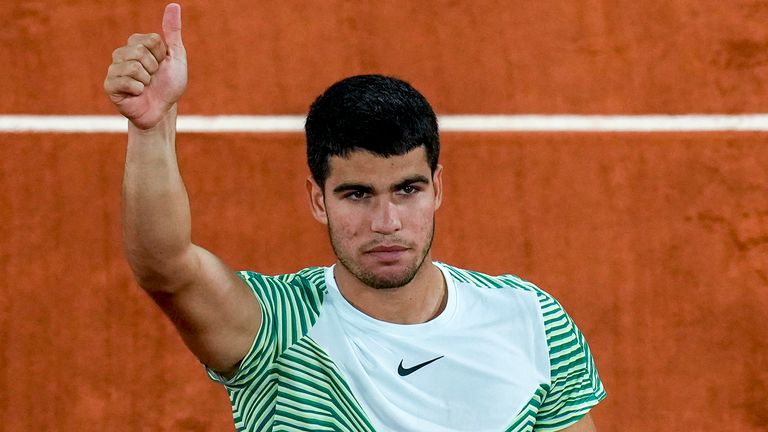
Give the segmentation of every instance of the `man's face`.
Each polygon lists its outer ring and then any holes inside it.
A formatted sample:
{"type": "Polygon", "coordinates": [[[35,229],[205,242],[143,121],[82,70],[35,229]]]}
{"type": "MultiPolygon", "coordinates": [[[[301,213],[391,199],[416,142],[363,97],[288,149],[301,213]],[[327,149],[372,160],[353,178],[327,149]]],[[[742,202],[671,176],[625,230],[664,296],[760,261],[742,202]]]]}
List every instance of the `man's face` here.
{"type": "Polygon", "coordinates": [[[329,162],[330,172],[323,190],[312,180],[308,182],[313,213],[317,220],[327,225],[335,254],[342,266],[363,283],[374,288],[393,288],[402,286],[411,281],[429,256],[434,232],[434,214],[441,201],[441,166],[432,175],[423,146],[402,155],[385,158],[366,151],[355,151],[348,158],[332,157],[329,162]]]}

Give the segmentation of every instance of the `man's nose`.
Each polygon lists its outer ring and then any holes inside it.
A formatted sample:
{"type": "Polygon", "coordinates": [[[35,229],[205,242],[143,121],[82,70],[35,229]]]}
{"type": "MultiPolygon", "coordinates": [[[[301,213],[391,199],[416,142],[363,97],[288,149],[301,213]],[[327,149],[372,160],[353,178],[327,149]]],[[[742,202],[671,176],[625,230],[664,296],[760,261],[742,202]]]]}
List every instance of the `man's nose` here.
{"type": "Polygon", "coordinates": [[[383,234],[390,234],[399,231],[402,227],[399,215],[399,210],[396,204],[386,199],[382,199],[377,204],[374,210],[371,226],[372,231],[383,234]]]}

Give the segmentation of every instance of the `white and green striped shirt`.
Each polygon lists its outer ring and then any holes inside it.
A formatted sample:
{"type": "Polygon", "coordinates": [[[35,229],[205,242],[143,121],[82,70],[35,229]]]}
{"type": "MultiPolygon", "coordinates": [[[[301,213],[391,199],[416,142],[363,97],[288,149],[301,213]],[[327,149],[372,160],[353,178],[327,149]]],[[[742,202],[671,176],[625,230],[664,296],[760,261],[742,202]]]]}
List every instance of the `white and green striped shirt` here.
{"type": "Polygon", "coordinates": [[[532,284],[511,275],[494,277],[435,262],[444,274],[448,289],[447,307],[438,317],[424,324],[402,325],[375,320],[352,307],[338,291],[331,268],[308,268],[291,275],[267,276],[251,272],[239,272],[261,303],[263,314],[262,327],[235,375],[228,380],[208,369],[209,377],[224,384],[229,394],[237,431],[430,431],[556,431],[575,423],[606,395],[584,337],[556,300],[532,284]]]}

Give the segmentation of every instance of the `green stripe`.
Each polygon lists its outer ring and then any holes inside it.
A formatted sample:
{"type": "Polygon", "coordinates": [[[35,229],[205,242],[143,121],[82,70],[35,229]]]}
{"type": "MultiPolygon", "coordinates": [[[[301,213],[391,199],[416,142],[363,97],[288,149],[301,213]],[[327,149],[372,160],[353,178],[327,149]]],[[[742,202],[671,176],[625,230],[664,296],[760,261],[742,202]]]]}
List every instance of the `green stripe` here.
{"type": "Polygon", "coordinates": [[[518,289],[536,294],[542,314],[550,357],[550,382],[541,386],[529,403],[518,415],[507,431],[512,432],[532,431],[534,429],[544,431],[557,430],[575,423],[600,401],[607,396],[599,377],[586,341],[581,333],[559,303],[550,295],[531,283],[512,275],[493,277],[476,272],[458,269],[447,265],[450,273],[456,280],[483,288],[518,289]]]}
{"type": "MultiPolygon", "coordinates": [[[[307,334],[318,318],[327,290],[323,268],[309,268],[296,274],[270,277],[248,272],[239,274],[248,284],[261,302],[264,315],[263,324],[251,350],[243,361],[240,371],[229,382],[209,371],[212,378],[223,382],[229,392],[237,431],[334,431],[373,432],[374,428],[333,361],[307,334]]],[[[565,427],[577,421],[606,395],[584,337],[554,298],[531,283],[512,275],[492,276],[444,265],[457,285],[465,285],[469,288],[512,289],[534,293],[539,303],[550,356],[550,380],[539,387],[506,430],[510,432],[549,431],[565,427]]]]}

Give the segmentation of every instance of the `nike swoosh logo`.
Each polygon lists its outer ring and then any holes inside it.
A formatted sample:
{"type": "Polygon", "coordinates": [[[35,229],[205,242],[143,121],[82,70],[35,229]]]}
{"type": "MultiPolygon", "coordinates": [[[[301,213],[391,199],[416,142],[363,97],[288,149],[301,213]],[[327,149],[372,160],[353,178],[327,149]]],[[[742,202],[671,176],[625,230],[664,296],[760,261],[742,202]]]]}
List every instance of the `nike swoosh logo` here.
{"type": "Polygon", "coordinates": [[[404,368],[402,359],[398,367],[398,374],[401,376],[406,376],[416,371],[421,368],[426,366],[444,357],[445,356],[439,356],[439,357],[432,359],[409,368],[404,368]]]}

